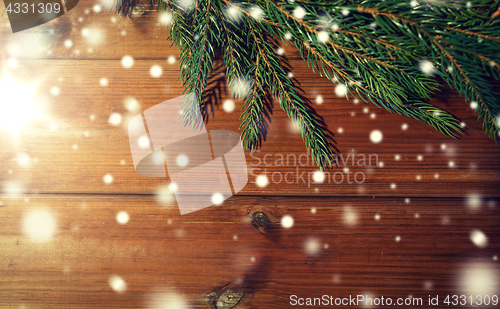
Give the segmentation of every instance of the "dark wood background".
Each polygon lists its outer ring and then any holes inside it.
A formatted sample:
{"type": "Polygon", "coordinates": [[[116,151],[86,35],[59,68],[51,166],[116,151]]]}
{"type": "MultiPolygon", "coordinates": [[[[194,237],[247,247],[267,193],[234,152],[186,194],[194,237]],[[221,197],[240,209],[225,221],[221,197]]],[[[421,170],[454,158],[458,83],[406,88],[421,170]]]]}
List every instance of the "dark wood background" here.
{"type": "MultiPolygon", "coordinates": [[[[246,153],[248,167],[253,173],[243,191],[222,203],[181,217],[175,202],[161,206],[154,197],[159,188],[168,184],[168,179],[140,177],[133,169],[127,133],[127,121],[138,113],[128,112],[123,103],[127,96],[136,97],[143,110],[182,94],[178,61],[171,65],[166,59],[179,56],[177,49],[165,41],[168,34],[157,13],[146,5],[144,14],[128,17],[117,15],[103,7],[99,13],[94,11],[95,1],[81,1],[76,8],[61,18],[34,29],[12,34],[4,6],[0,4],[0,62],[2,70],[25,83],[37,83],[36,96],[48,102],[44,110],[51,119],[30,121],[21,127],[17,139],[0,126],[0,186],[17,183],[23,191],[15,196],[4,190],[0,196],[0,308],[174,308],[175,301],[186,302],[185,308],[213,308],[213,292],[219,294],[231,287],[233,292],[242,290],[246,296],[235,308],[290,308],[290,295],[305,297],[364,295],[388,298],[422,297],[427,308],[427,298],[439,296],[439,307],[449,307],[442,302],[447,295],[499,294],[500,274],[497,259],[500,247],[498,200],[500,196],[500,148],[486,137],[472,110],[456,92],[445,87],[432,101],[466,122],[465,134],[456,140],[442,135],[423,123],[394,114],[362,102],[358,104],[335,95],[335,85],[313,73],[294,50],[283,45],[295,77],[332,132],[342,154],[378,155],[379,166],[342,165],[330,172],[364,173],[365,183],[271,183],[262,189],[255,184],[255,176],[267,169],[268,174],[301,171],[307,173],[317,170],[311,162],[306,166],[267,166],[258,160],[269,154],[274,162],[278,155],[306,155],[306,150],[300,136],[284,113],[275,106],[266,140],[257,154],[246,153]],[[57,221],[57,231],[50,240],[42,243],[32,240],[23,233],[23,218],[36,208],[48,210],[57,221]],[[250,214],[262,210],[272,219],[271,226],[259,231],[251,225],[250,214]],[[471,241],[471,233],[476,229],[487,235],[487,245],[481,249],[471,241]],[[126,291],[116,292],[108,282],[116,275],[126,282],[126,291]],[[20,151],[32,157],[31,167],[22,167],[16,159],[20,151]],[[122,124],[114,127],[107,122],[113,112],[124,116],[122,124]],[[279,225],[284,215],[293,216],[295,225],[288,230],[279,225]],[[373,129],[383,132],[383,141],[375,144],[368,138],[373,129]],[[122,68],[121,60],[127,54],[135,59],[132,69],[122,68]],[[164,71],[160,78],[152,78],[149,71],[153,65],[160,65],[164,71]],[[116,215],[125,210],[131,218],[127,224],[118,224],[116,215]],[[14,56],[19,62],[17,69],[7,69],[5,64],[14,56]],[[115,181],[105,185],[103,176],[110,173],[115,181]],[[59,86],[60,94],[54,97],[49,90],[59,86]],[[323,104],[314,103],[318,94],[323,97],[323,104]],[[102,78],[109,80],[106,87],[99,85],[102,78]],[[57,123],[57,130],[51,130],[51,123],[57,123]],[[71,47],[64,46],[71,39],[71,47]]],[[[239,101],[236,110],[229,114],[217,105],[206,128],[239,131],[239,101]]],[[[221,102],[229,97],[223,93],[221,102]]]]}

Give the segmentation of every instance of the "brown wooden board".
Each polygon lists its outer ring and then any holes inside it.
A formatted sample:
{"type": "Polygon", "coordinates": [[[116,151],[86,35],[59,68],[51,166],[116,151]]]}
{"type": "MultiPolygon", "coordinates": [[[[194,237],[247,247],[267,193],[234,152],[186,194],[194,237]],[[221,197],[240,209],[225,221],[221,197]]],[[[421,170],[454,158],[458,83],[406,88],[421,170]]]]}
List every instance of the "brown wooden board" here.
{"type": "MultiPolygon", "coordinates": [[[[375,106],[335,95],[336,85],[314,73],[291,47],[283,45],[295,79],[333,134],[341,157],[339,166],[327,171],[329,179],[316,184],[309,174],[317,171],[297,130],[275,102],[265,141],[257,152],[245,151],[249,182],[237,195],[219,205],[181,216],[176,201],[160,202],[157,193],[170,184],[170,177],[152,178],[138,175],[133,166],[127,128],[128,122],[142,111],[182,94],[177,49],[164,40],[169,36],[156,11],[145,4],[145,13],[131,18],[114,14],[104,7],[94,12],[95,1],[82,1],[65,16],[36,28],[12,34],[0,0],[0,72],[6,71],[20,85],[33,84],[37,106],[47,118],[26,121],[15,136],[0,124],[0,308],[165,308],[161,302],[186,302],[189,308],[214,308],[211,292],[240,291],[246,295],[235,308],[291,308],[290,296],[317,298],[327,295],[340,299],[357,295],[398,298],[423,298],[421,308],[454,306],[444,304],[445,295],[495,294],[499,292],[500,276],[497,262],[500,245],[498,203],[500,196],[500,149],[486,137],[469,104],[454,91],[445,87],[431,102],[457,116],[466,126],[465,134],[455,140],[418,121],[386,111],[375,106]],[[24,226],[33,212],[48,222],[55,218],[55,233],[44,242],[33,240],[24,226]],[[267,214],[272,224],[259,230],[251,224],[251,215],[259,211],[267,214]],[[127,283],[122,294],[114,290],[109,281],[117,275],[127,283]],[[126,110],[125,101],[131,96],[141,104],[137,110],[126,110]],[[270,184],[259,188],[255,177],[266,172],[270,184]],[[115,217],[124,210],[130,216],[130,222],[120,225],[115,217]],[[375,129],[384,134],[381,143],[373,143],[369,137],[375,129]],[[121,61],[126,54],[134,57],[133,67],[125,69],[121,61]],[[163,68],[161,77],[153,78],[149,70],[156,64],[163,68]],[[293,228],[284,228],[280,222],[287,215],[294,219],[293,228]],[[108,123],[113,112],[123,117],[119,126],[108,123]],[[439,295],[439,306],[429,306],[428,297],[439,295]],[[112,183],[105,183],[104,176],[112,175],[112,183]]],[[[208,130],[230,130],[240,133],[240,100],[234,112],[225,112],[221,106],[229,97],[222,77],[219,96],[205,125],[208,130]]],[[[0,100],[16,101],[17,96],[1,93],[0,100]]],[[[213,144],[226,142],[215,137],[213,144]]]]}

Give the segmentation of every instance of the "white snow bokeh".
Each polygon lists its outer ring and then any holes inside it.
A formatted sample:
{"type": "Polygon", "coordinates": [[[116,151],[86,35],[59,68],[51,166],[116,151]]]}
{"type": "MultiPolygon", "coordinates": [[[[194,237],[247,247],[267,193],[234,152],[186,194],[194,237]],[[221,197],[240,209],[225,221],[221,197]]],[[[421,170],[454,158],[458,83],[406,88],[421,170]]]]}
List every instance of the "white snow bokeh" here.
{"type": "Polygon", "coordinates": [[[171,55],[167,58],[167,63],[170,64],[175,64],[175,63],[177,60],[175,56],[171,55]]]}
{"type": "Polygon", "coordinates": [[[124,105],[127,110],[132,113],[138,113],[140,110],[141,106],[138,100],[133,97],[126,97],[124,101],[124,105]]]}
{"type": "Polygon", "coordinates": [[[472,232],[471,230],[470,237],[471,240],[477,247],[481,248],[485,248],[487,246],[488,242],[488,240],[486,236],[482,231],[478,230],[473,230],[472,232]]]}
{"type": "Polygon", "coordinates": [[[180,167],[186,167],[189,163],[189,158],[188,156],[184,154],[181,154],[176,157],[176,164],[180,167]]]}
{"type": "Polygon", "coordinates": [[[110,174],[106,174],[103,178],[104,183],[106,184],[110,184],[114,181],[114,177],[110,174]]]}
{"type": "Polygon", "coordinates": [[[293,217],[289,215],[286,215],[282,217],[281,221],[281,225],[282,227],[287,229],[293,227],[294,223],[294,221],[293,217]]]}
{"type": "Polygon", "coordinates": [[[17,197],[23,193],[24,192],[24,188],[18,183],[13,181],[9,181],[5,183],[4,182],[3,190],[4,194],[5,194],[10,197],[17,197]]]}
{"type": "Polygon", "coordinates": [[[150,144],[149,137],[147,136],[141,136],[140,138],[139,136],[138,143],[139,147],[142,149],[150,148],[150,144]]]}
{"type": "Polygon", "coordinates": [[[240,10],[234,6],[229,6],[226,11],[230,18],[234,20],[235,21],[239,21],[242,15],[242,14],[240,10]]]}
{"type": "Polygon", "coordinates": [[[30,167],[32,164],[32,160],[30,156],[26,153],[25,152],[21,152],[17,154],[16,159],[16,160],[19,165],[20,166],[24,168],[30,167]]]}
{"type": "Polygon", "coordinates": [[[256,177],[256,182],[257,186],[262,187],[260,188],[266,187],[269,183],[268,177],[265,175],[260,175],[256,177]]]}
{"type": "Polygon", "coordinates": [[[173,16],[172,15],[170,12],[166,11],[165,11],[160,14],[159,21],[162,25],[166,26],[170,24],[172,21],[173,16]]]}
{"type": "Polygon", "coordinates": [[[127,287],[127,285],[124,279],[119,276],[115,275],[114,275],[109,278],[109,284],[112,289],[116,292],[118,293],[122,293],[126,291],[127,287]]]}
{"type": "Polygon", "coordinates": [[[154,78],[159,78],[163,74],[163,70],[162,70],[161,66],[157,65],[153,65],[150,69],[150,75],[154,78]]]}
{"type": "Polygon", "coordinates": [[[93,27],[95,28],[84,28],[81,33],[82,35],[85,39],[86,43],[93,46],[97,46],[102,44],[105,40],[105,34],[103,30],[99,28],[93,27]]]}
{"type": "Polygon", "coordinates": [[[234,81],[234,82],[230,84],[230,90],[233,95],[237,98],[241,98],[245,96],[250,90],[251,86],[249,81],[243,78],[239,78],[234,81]]]}
{"type": "Polygon", "coordinates": [[[370,138],[371,142],[376,143],[380,143],[382,141],[383,137],[383,136],[382,132],[378,130],[375,130],[370,133],[370,138]]]}
{"type": "Polygon", "coordinates": [[[122,66],[127,69],[132,67],[134,63],[134,61],[133,57],[129,55],[125,55],[122,59],[121,62],[122,66]]]}
{"type": "Polygon", "coordinates": [[[359,216],[355,210],[350,206],[345,206],[344,208],[343,217],[343,221],[345,225],[350,226],[354,226],[358,224],[359,220],[359,216]]]}
{"type": "Polygon", "coordinates": [[[312,176],[315,183],[323,183],[325,179],[325,173],[323,171],[319,170],[315,171],[314,171],[312,176]]]}
{"type": "Polygon", "coordinates": [[[51,95],[56,96],[58,96],[60,93],[60,88],[56,86],[54,86],[50,88],[50,91],[51,95]]]}
{"type": "Polygon", "coordinates": [[[51,239],[55,235],[57,228],[57,223],[54,215],[50,212],[46,210],[33,210],[25,215],[22,222],[23,227],[23,231],[25,236],[33,240],[41,242],[45,242],[51,239]]]}
{"type": "Polygon", "coordinates": [[[122,117],[121,114],[117,113],[112,113],[109,118],[108,121],[108,123],[114,126],[118,126],[122,121],[122,117]]]}
{"type": "Polygon", "coordinates": [[[423,73],[427,75],[431,75],[433,74],[435,69],[434,65],[430,61],[426,60],[424,60],[419,63],[419,67],[422,72],[423,73]]]}
{"type": "Polygon", "coordinates": [[[293,16],[298,19],[301,19],[305,17],[306,13],[306,11],[301,6],[297,6],[294,10],[293,12],[293,16]]]}
{"type": "Polygon", "coordinates": [[[249,12],[252,17],[256,19],[260,19],[263,18],[264,14],[264,11],[258,6],[252,6],[249,12]]]}
{"type": "Polygon", "coordinates": [[[147,297],[146,305],[145,309],[187,309],[191,308],[186,300],[182,295],[169,290],[164,289],[164,290],[152,293],[150,293],[147,297]]]}
{"type": "Polygon", "coordinates": [[[116,219],[118,223],[123,225],[129,222],[129,214],[127,212],[123,211],[122,211],[117,214],[116,219]]]}
{"type": "Polygon", "coordinates": [[[320,43],[327,43],[329,40],[329,36],[328,32],[324,31],[319,31],[317,35],[317,38],[320,43]]]}
{"type": "Polygon", "coordinates": [[[488,262],[470,262],[460,269],[458,274],[459,280],[457,280],[458,288],[462,294],[473,295],[474,299],[478,295],[497,295],[500,287],[499,284],[499,274],[498,269],[495,264],[488,262]]]}
{"type": "Polygon", "coordinates": [[[211,202],[215,205],[220,205],[222,204],[224,200],[224,196],[220,193],[214,193],[211,198],[211,202]]]}
{"type": "Polygon", "coordinates": [[[304,245],[304,249],[307,254],[311,255],[315,255],[319,253],[321,249],[321,245],[318,239],[314,238],[311,238],[307,239],[304,245]]]}
{"type": "Polygon", "coordinates": [[[168,205],[174,201],[174,191],[176,191],[171,189],[176,189],[169,185],[165,185],[159,187],[155,194],[155,198],[158,203],[162,206],[166,206],[168,205]]]}
{"type": "Polygon", "coordinates": [[[223,110],[228,113],[230,113],[234,111],[235,107],[235,102],[232,100],[225,100],[223,103],[223,110]]]}
{"type": "Polygon", "coordinates": [[[335,88],[335,94],[339,97],[347,96],[346,95],[347,91],[347,87],[343,84],[338,84],[335,88]]]}
{"type": "Polygon", "coordinates": [[[481,196],[478,194],[469,194],[467,197],[466,204],[469,209],[475,211],[481,208],[482,200],[481,196]]]}

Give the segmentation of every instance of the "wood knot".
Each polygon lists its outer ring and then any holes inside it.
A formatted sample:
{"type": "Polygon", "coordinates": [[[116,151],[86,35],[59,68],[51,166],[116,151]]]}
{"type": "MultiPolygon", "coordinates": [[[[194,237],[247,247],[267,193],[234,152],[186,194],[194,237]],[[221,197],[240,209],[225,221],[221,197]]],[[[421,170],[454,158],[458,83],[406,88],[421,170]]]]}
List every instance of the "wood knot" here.
{"type": "Polygon", "coordinates": [[[250,221],[253,227],[263,234],[267,234],[267,232],[271,230],[275,227],[277,220],[269,209],[257,206],[253,206],[255,207],[250,208],[247,213],[250,221]]]}
{"type": "Polygon", "coordinates": [[[230,309],[245,301],[243,301],[245,297],[248,293],[245,289],[238,287],[233,287],[214,292],[209,295],[210,302],[213,307],[217,309],[230,309]]]}
{"type": "Polygon", "coordinates": [[[254,212],[252,215],[252,223],[257,226],[263,228],[267,227],[271,222],[267,215],[263,212],[261,211],[257,211],[259,212],[254,212]]]}

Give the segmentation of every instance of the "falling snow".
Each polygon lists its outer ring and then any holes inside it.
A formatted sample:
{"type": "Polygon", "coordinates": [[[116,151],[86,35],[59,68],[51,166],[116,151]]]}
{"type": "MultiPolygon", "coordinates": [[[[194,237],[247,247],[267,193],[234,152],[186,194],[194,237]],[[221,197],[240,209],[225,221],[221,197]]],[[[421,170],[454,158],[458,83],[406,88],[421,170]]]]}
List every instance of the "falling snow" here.
{"type": "Polygon", "coordinates": [[[139,101],[133,97],[126,97],[124,101],[124,105],[127,110],[132,113],[137,113],[140,109],[141,107],[139,101]]]}
{"type": "Polygon", "coordinates": [[[32,240],[40,242],[45,242],[51,239],[55,235],[57,228],[57,224],[56,220],[54,216],[51,212],[44,210],[35,210],[26,214],[23,220],[23,231],[26,237],[32,240]]]}
{"type": "Polygon", "coordinates": [[[261,8],[257,6],[253,6],[250,10],[250,14],[253,18],[257,19],[261,19],[262,18],[264,13],[262,9],[261,8]]]}
{"type": "Polygon", "coordinates": [[[293,217],[289,215],[286,215],[282,217],[281,222],[281,226],[284,228],[288,229],[294,226],[294,221],[293,217]]]}
{"type": "Polygon", "coordinates": [[[139,136],[138,143],[139,147],[143,149],[150,148],[150,144],[148,136],[141,136],[140,138],[139,136]]]}
{"type": "Polygon", "coordinates": [[[359,216],[358,215],[353,208],[349,206],[345,206],[344,208],[343,217],[343,221],[345,225],[349,226],[353,226],[357,224],[359,220],[359,216]]]}
{"type": "Polygon", "coordinates": [[[127,285],[125,281],[120,277],[116,275],[110,277],[109,282],[110,286],[115,292],[122,293],[126,291],[127,287],[127,285]]]}
{"type": "Polygon", "coordinates": [[[158,65],[155,65],[150,68],[150,74],[153,78],[157,78],[161,77],[161,76],[163,72],[162,68],[158,65]]]}
{"type": "Polygon", "coordinates": [[[487,246],[488,242],[488,240],[486,236],[482,231],[478,230],[473,230],[470,234],[470,238],[473,243],[478,247],[480,248],[484,248],[487,246]]]}
{"type": "Polygon", "coordinates": [[[304,18],[306,14],[306,11],[301,7],[299,6],[294,9],[293,14],[295,18],[300,19],[304,18]]]}
{"type": "Polygon", "coordinates": [[[134,63],[134,60],[132,56],[128,55],[127,55],[122,58],[121,63],[124,68],[128,68],[127,69],[132,67],[134,63]]]}
{"type": "Polygon", "coordinates": [[[224,196],[220,193],[214,193],[211,198],[212,203],[215,205],[220,205],[222,204],[224,200],[224,196]]]}
{"type": "Polygon", "coordinates": [[[235,102],[232,100],[227,100],[223,102],[223,110],[228,113],[230,113],[234,111],[235,107],[235,102]]]}
{"type": "Polygon", "coordinates": [[[477,210],[481,207],[482,201],[481,196],[477,194],[471,194],[467,196],[467,198],[466,203],[468,208],[471,210],[477,210]]]}
{"type": "Polygon", "coordinates": [[[329,36],[328,32],[324,31],[320,31],[319,33],[318,31],[317,38],[320,43],[325,43],[329,41],[329,36]]]}
{"type": "Polygon", "coordinates": [[[104,183],[106,184],[110,184],[112,183],[114,179],[112,175],[110,174],[106,174],[103,178],[104,183]]]}
{"type": "Polygon", "coordinates": [[[269,183],[268,178],[266,175],[259,175],[258,177],[257,175],[256,182],[257,186],[262,187],[266,187],[268,184],[269,183]]]}
{"type": "Polygon", "coordinates": [[[304,248],[307,254],[314,255],[319,253],[321,248],[320,242],[316,239],[314,238],[310,238],[305,242],[305,246],[304,248]]]}
{"type": "Polygon", "coordinates": [[[370,133],[370,138],[371,142],[376,143],[380,143],[382,141],[383,137],[383,136],[380,130],[375,130],[370,133]]]}
{"type": "Polygon", "coordinates": [[[117,214],[116,219],[118,223],[123,225],[129,222],[129,214],[127,212],[123,211],[122,211],[117,214]]]}
{"type": "Polygon", "coordinates": [[[170,55],[167,59],[167,63],[172,65],[173,63],[174,65],[177,59],[176,58],[176,57],[171,55],[171,57],[170,55]]]}
{"type": "Polygon", "coordinates": [[[166,12],[166,11],[160,15],[159,20],[162,25],[166,26],[170,24],[172,20],[172,14],[170,12],[166,12]]]}
{"type": "Polygon", "coordinates": [[[346,95],[347,91],[347,87],[343,84],[338,84],[335,88],[335,94],[339,97],[347,96],[346,95]]]}
{"type": "Polygon", "coordinates": [[[117,113],[112,113],[109,118],[108,121],[108,123],[114,126],[118,126],[122,122],[122,118],[121,114],[117,113]]]}
{"type": "Polygon", "coordinates": [[[496,295],[500,287],[499,284],[499,276],[498,269],[495,264],[480,262],[471,262],[462,268],[459,273],[458,287],[461,293],[469,295],[496,295]]]}
{"type": "Polygon", "coordinates": [[[163,206],[167,206],[168,205],[174,201],[174,192],[172,191],[170,186],[162,186],[156,191],[155,196],[156,200],[159,204],[163,206]]]}
{"type": "Polygon", "coordinates": [[[56,96],[58,96],[60,93],[60,88],[56,86],[52,87],[51,87],[50,91],[51,95],[56,96]]]}
{"type": "Polygon", "coordinates": [[[423,60],[425,61],[421,61],[419,65],[420,70],[425,74],[430,75],[434,73],[435,68],[431,61],[425,60],[423,60]]]}
{"type": "Polygon", "coordinates": [[[188,156],[184,154],[181,154],[176,157],[176,164],[180,167],[185,167],[189,164],[189,160],[188,156]]]}

